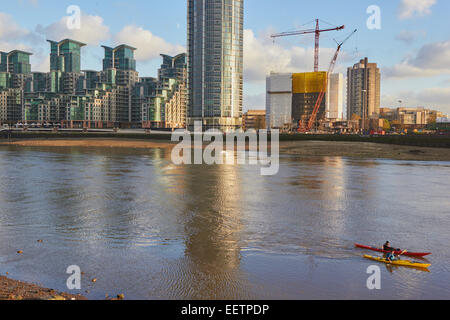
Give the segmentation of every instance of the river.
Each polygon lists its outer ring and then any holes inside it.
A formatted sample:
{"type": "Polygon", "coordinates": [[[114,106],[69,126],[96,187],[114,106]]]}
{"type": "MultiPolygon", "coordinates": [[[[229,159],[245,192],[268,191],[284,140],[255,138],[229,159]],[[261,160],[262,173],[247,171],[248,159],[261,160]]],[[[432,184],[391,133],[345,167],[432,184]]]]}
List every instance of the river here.
{"type": "Polygon", "coordinates": [[[91,299],[101,299],[123,293],[127,299],[450,299],[450,197],[450,162],[426,162],[383,160],[362,160],[338,157],[304,157],[281,154],[279,174],[262,177],[258,166],[202,165],[176,166],[171,163],[169,149],[138,149],[15,147],[0,147],[0,272],[14,279],[33,282],[59,290],[82,294],[91,299]],[[363,254],[377,254],[354,248],[354,242],[380,246],[388,239],[394,246],[417,251],[431,251],[429,272],[401,267],[391,267],[364,259],[363,254]],[[83,273],[81,290],[69,291],[66,286],[67,266],[78,265],[83,273]],[[381,271],[381,290],[369,290],[366,285],[367,267],[377,265],[381,271]]]}

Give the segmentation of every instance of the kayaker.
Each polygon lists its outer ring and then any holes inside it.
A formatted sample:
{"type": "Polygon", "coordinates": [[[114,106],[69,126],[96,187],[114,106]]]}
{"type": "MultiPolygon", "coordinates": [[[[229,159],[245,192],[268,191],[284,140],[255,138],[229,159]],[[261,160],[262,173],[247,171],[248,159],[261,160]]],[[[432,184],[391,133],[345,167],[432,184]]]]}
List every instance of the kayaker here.
{"type": "Polygon", "coordinates": [[[389,252],[386,255],[386,260],[390,262],[398,260],[398,256],[394,253],[395,251],[393,250],[389,252]]]}
{"type": "Polygon", "coordinates": [[[386,256],[386,260],[390,262],[400,260],[399,256],[407,252],[407,250],[405,250],[398,255],[395,254],[395,250],[391,250],[386,256]]]}
{"type": "Polygon", "coordinates": [[[391,242],[387,241],[386,242],[383,246],[383,250],[391,252],[392,251],[399,251],[399,249],[392,248],[390,245],[390,243],[391,242]]]}

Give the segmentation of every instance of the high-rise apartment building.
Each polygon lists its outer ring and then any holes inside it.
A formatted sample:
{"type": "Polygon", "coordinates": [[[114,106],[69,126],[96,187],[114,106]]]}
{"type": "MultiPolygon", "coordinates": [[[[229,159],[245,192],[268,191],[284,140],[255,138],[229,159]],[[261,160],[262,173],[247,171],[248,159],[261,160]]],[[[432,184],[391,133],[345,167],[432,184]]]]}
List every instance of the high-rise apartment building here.
{"type": "Polygon", "coordinates": [[[33,54],[19,50],[15,50],[8,53],[0,52],[0,72],[8,72],[14,74],[27,74],[31,73],[30,56],[33,54]]]}
{"type": "Polygon", "coordinates": [[[292,89],[293,85],[292,78],[293,78],[291,73],[277,74],[279,73],[271,73],[266,79],[266,124],[268,128],[279,128],[277,129],[290,128],[292,125],[292,89]]]}
{"type": "Polygon", "coordinates": [[[9,53],[0,52],[0,124],[5,123],[14,124],[18,122],[27,123],[57,123],[63,127],[80,128],[142,127],[149,128],[183,128],[186,124],[186,88],[187,66],[185,53],[174,56],[162,55],[163,63],[158,71],[158,78],[139,78],[134,57],[135,48],[124,44],[113,48],[103,46],[105,53],[103,61],[103,70],[81,70],[81,47],[85,45],[75,40],[67,39],[60,42],[50,41],[50,72],[31,72],[29,58],[31,54],[17,50],[9,53]]]}
{"type": "Polygon", "coordinates": [[[328,87],[326,97],[326,115],[328,119],[344,119],[344,75],[339,73],[329,75],[328,83],[328,87]]]}
{"type": "Polygon", "coordinates": [[[51,46],[50,61],[50,71],[71,72],[76,73],[80,73],[81,69],[81,48],[86,44],[70,39],[66,39],[59,42],[48,40],[51,46]]]}
{"type": "Polygon", "coordinates": [[[381,75],[376,63],[369,63],[367,58],[361,60],[347,71],[347,118],[351,120],[354,115],[366,120],[378,115],[380,111],[380,91],[381,75]]]}
{"type": "Polygon", "coordinates": [[[108,69],[113,68],[120,70],[132,70],[136,71],[136,61],[134,57],[134,51],[137,49],[127,45],[121,45],[114,48],[111,48],[106,46],[102,46],[105,50],[105,57],[103,60],[103,71],[108,69]]]}
{"type": "Polygon", "coordinates": [[[195,120],[201,120],[206,128],[214,127],[224,129],[239,128],[242,124],[243,70],[243,22],[244,0],[188,0],[188,32],[187,36],[188,56],[188,126],[192,127],[195,120]]]}

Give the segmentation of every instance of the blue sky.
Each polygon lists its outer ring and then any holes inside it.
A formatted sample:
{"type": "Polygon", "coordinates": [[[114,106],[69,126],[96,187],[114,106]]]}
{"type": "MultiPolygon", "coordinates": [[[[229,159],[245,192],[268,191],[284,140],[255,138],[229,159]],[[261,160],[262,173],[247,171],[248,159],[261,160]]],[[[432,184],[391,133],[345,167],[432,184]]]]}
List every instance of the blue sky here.
{"type": "MultiPolygon", "coordinates": [[[[346,24],[345,31],[325,33],[321,38],[321,69],[326,70],[336,47],[333,38],[342,41],[354,28],[359,32],[346,43],[335,70],[345,74],[345,69],[367,55],[371,62],[377,62],[382,70],[382,106],[398,106],[398,100],[403,100],[403,106],[422,106],[438,108],[450,114],[450,23],[448,17],[450,2],[446,0],[347,0],[343,1],[329,0],[304,1],[299,0],[245,0],[245,66],[244,109],[265,107],[265,75],[271,71],[282,72],[313,71],[313,36],[301,36],[278,39],[274,42],[269,37],[271,33],[315,27],[312,21],[317,17],[323,21],[322,26],[346,24]],[[366,23],[370,15],[365,12],[370,5],[377,5],[381,11],[381,30],[368,30],[366,23]]],[[[186,0],[157,1],[153,0],[99,1],[12,0],[3,2],[0,11],[0,50],[7,51],[17,48],[33,51],[32,70],[47,71],[49,49],[45,39],[59,40],[70,37],[88,44],[83,50],[82,65],[84,69],[100,70],[103,52],[99,45],[113,45],[126,43],[137,47],[138,70],[141,76],[154,76],[161,61],[159,53],[176,54],[185,50],[186,42],[186,0]],[[81,29],[74,31],[66,29],[67,9],[71,5],[78,5],[82,12],[81,29]]]]}

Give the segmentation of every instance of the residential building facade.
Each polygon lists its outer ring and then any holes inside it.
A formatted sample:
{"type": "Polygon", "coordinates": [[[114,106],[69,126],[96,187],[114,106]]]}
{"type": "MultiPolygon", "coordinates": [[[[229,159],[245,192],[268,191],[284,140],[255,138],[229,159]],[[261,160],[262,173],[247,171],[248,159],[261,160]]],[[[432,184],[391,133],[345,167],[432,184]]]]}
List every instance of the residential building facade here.
{"type": "Polygon", "coordinates": [[[352,120],[355,116],[366,120],[379,115],[380,111],[380,103],[381,73],[376,63],[369,63],[367,57],[347,70],[347,118],[352,120]]]}
{"type": "Polygon", "coordinates": [[[243,77],[243,34],[244,0],[188,0],[188,32],[187,36],[188,58],[188,126],[192,127],[195,121],[202,121],[205,128],[235,129],[242,126],[243,77]]]}

